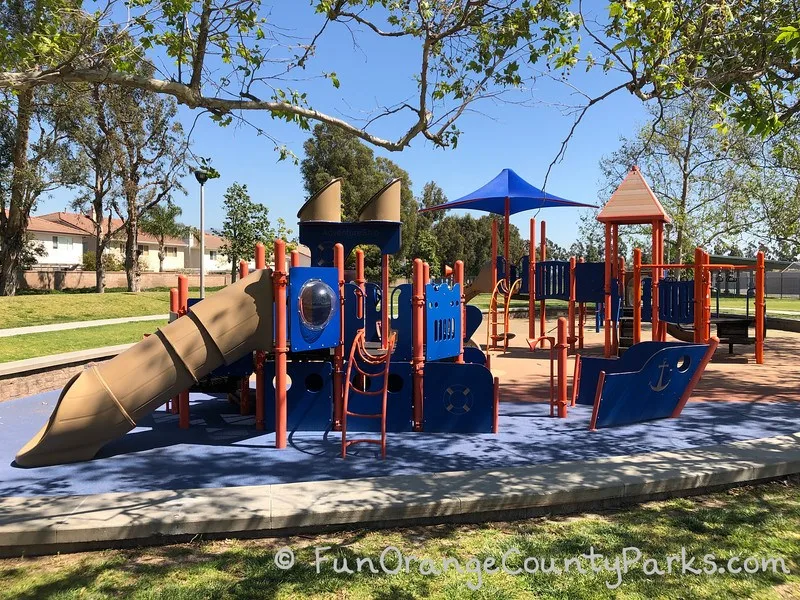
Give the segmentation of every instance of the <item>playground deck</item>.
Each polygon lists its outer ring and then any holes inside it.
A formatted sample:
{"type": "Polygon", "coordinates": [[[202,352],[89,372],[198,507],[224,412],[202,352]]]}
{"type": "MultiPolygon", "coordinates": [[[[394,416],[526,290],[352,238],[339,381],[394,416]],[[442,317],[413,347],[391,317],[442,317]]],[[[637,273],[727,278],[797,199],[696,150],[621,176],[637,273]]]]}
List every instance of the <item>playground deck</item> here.
{"type": "MultiPolygon", "coordinates": [[[[492,370],[501,380],[500,433],[476,435],[432,434],[389,434],[387,460],[381,462],[372,447],[355,448],[345,461],[338,457],[340,434],[298,433],[290,436],[287,450],[274,449],[274,434],[256,432],[252,416],[241,416],[225,399],[194,394],[190,430],[179,430],[178,417],[159,410],[120,440],[108,444],[92,462],[22,470],[12,465],[14,453],[47,419],[59,394],[53,392],[0,403],[0,496],[57,496],[259,485],[505,468],[692,448],[795,433],[800,416],[800,373],[794,357],[800,333],[770,332],[766,365],[754,365],[752,354],[727,357],[727,350],[721,348],[680,418],[589,432],[590,407],[571,407],[568,419],[551,419],[546,401],[549,391],[547,350],[530,353],[525,342],[526,322],[512,322],[517,335],[506,354],[492,356],[492,370]]],[[[601,335],[590,333],[586,353],[600,353],[601,335]]]]}

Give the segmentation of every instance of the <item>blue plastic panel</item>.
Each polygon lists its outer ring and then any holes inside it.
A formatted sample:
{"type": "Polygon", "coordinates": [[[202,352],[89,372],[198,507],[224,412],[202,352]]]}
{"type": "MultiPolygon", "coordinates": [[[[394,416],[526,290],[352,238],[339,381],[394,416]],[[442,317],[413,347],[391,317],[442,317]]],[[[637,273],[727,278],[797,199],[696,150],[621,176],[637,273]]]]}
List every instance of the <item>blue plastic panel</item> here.
{"type": "Polygon", "coordinates": [[[682,281],[666,279],[662,279],[658,285],[659,307],[659,319],[668,323],[683,324],[694,323],[694,280],[688,280],[682,281]]]}
{"type": "Polygon", "coordinates": [[[606,376],[597,412],[596,428],[625,425],[650,420],[670,417],[678,404],[691,379],[700,366],[708,345],[685,345],[663,349],[654,354],[639,371],[610,374],[606,376]]]}
{"type": "MultiPolygon", "coordinates": [[[[497,256],[496,259],[497,279],[498,281],[506,277],[506,262],[504,256],[497,256]]],[[[517,278],[518,273],[516,265],[512,263],[509,268],[508,275],[509,280],[513,283],[517,278]]]]}
{"type": "Polygon", "coordinates": [[[480,308],[474,305],[468,304],[465,306],[466,320],[466,324],[465,340],[469,340],[481,326],[483,315],[480,308]]]}
{"type": "Polygon", "coordinates": [[[520,291],[521,294],[530,294],[530,279],[529,274],[530,258],[527,254],[521,258],[519,269],[519,276],[521,280],[521,284],[520,291]]]}
{"type": "Polygon", "coordinates": [[[382,303],[381,298],[382,292],[380,286],[375,283],[367,282],[365,285],[365,340],[369,342],[376,342],[380,341],[379,327],[382,316],[382,303]]]}
{"type": "Polygon", "coordinates": [[[576,289],[576,302],[602,302],[604,298],[605,272],[605,263],[586,263],[577,263],[575,267],[576,289]]]}
{"type": "MultiPolygon", "coordinates": [[[[612,308],[611,315],[611,320],[616,323],[619,319],[621,311],[621,300],[619,294],[618,279],[613,279],[611,286],[611,304],[612,308]]],[[[599,324],[601,325],[604,318],[604,300],[596,303],[596,310],[599,315],[599,324]]]]}
{"type": "Polygon", "coordinates": [[[486,365],[486,356],[481,349],[473,347],[465,347],[464,350],[464,355],[463,355],[465,363],[484,365],[486,365]]]}
{"type": "MultiPolygon", "coordinates": [[[[412,368],[410,363],[390,362],[387,404],[387,432],[407,432],[412,430],[412,368]]],[[[370,414],[380,412],[381,397],[360,395],[351,390],[348,402],[349,411],[370,414]]],[[[380,423],[378,419],[361,418],[350,416],[347,422],[348,431],[380,432],[380,423]]],[[[383,381],[380,376],[370,377],[367,387],[367,391],[377,391],[381,389],[383,381]]],[[[368,372],[374,372],[375,367],[361,364],[362,369],[368,372]]]]}
{"type": "Polygon", "coordinates": [[[537,299],[554,299],[569,300],[570,296],[570,263],[567,261],[546,261],[536,263],[535,274],[535,287],[537,299]]]}
{"type": "Polygon", "coordinates": [[[494,413],[493,396],[493,379],[490,371],[483,366],[475,364],[439,363],[426,363],[424,374],[424,401],[423,405],[424,423],[423,428],[425,432],[440,433],[491,433],[494,413]]]}
{"type": "Polygon", "coordinates": [[[642,280],[642,297],[641,320],[644,322],[652,322],[652,278],[648,277],[642,280]]]}
{"type": "Polygon", "coordinates": [[[390,316],[392,330],[396,332],[397,336],[393,360],[402,361],[411,360],[412,356],[412,284],[401,284],[392,291],[392,297],[391,302],[393,306],[393,310],[390,316]]]}
{"type": "Polygon", "coordinates": [[[289,333],[290,348],[292,352],[301,352],[318,349],[335,347],[339,344],[340,313],[337,269],[324,267],[292,267],[289,271],[289,279],[287,305],[287,311],[289,323],[289,333]],[[327,285],[330,289],[332,297],[330,317],[322,330],[313,330],[306,325],[301,317],[300,294],[304,284],[313,280],[318,280],[327,285]]]}
{"type": "Polygon", "coordinates": [[[382,254],[394,254],[399,251],[401,243],[401,223],[388,221],[338,222],[307,221],[299,223],[299,241],[311,249],[311,265],[316,266],[333,266],[333,248],[336,243],[343,243],[346,259],[357,245],[377,245],[382,254]]]}
{"type": "Polygon", "coordinates": [[[459,285],[455,284],[452,288],[445,284],[426,284],[425,289],[425,360],[430,361],[457,356],[461,346],[462,329],[460,303],[461,294],[459,285]]]}
{"type": "MultiPolygon", "coordinates": [[[[287,428],[288,432],[301,431],[325,431],[329,429],[332,419],[333,396],[332,366],[330,362],[288,362],[286,372],[292,383],[287,392],[287,428]]],[[[265,391],[265,398],[256,400],[265,402],[265,427],[267,431],[275,431],[275,390],[274,385],[275,363],[270,361],[264,363],[265,391]]]]}
{"type": "Polygon", "coordinates": [[[694,345],[680,342],[668,342],[646,341],[634,345],[627,349],[621,358],[606,358],[586,356],[581,356],[580,383],[576,403],[587,405],[593,405],[600,371],[604,371],[608,374],[639,371],[654,355],[665,349],[694,347],[694,345]]]}
{"type": "Polygon", "coordinates": [[[346,351],[351,347],[357,331],[365,327],[365,322],[364,315],[358,316],[358,312],[359,300],[361,293],[357,285],[352,283],[345,283],[344,288],[344,314],[345,320],[344,347],[346,351]]]}

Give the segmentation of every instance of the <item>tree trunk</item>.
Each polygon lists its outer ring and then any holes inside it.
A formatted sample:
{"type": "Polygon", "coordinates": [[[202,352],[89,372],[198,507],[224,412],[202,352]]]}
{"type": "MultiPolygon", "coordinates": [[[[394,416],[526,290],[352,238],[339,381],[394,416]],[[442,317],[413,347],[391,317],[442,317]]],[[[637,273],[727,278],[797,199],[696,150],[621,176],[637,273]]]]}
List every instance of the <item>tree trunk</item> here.
{"type": "Polygon", "coordinates": [[[126,260],[125,262],[128,291],[133,292],[140,292],[140,278],[138,248],[138,217],[135,208],[130,212],[128,222],[126,226],[127,233],[126,248],[126,260]]]}
{"type": "Polygon", "coordinates": [[[0,219],[3,223],[2,240],[2,250],[0,250],[0,295],[11,296],[16,294],[19,262],[26,243],[25,239],[28,218],[31,208],[29,198],[28,150],[30,125],[33,109],[33,90],[27,89],[19,92],[18,105],[13,153],[13,168],[8,216],[0,219]]]}
{"type": "Polygon", "coordinates": [[[164,272],[165,249],[163,241],[159,245],[159,250],[158,254],[159,262],[159,272],[164,272]]]}
{"type": "Polygon", "coordinates": [[[232,260],[231,275],[231,281],[232,283],[237,281],[238,271],[238,261],[234,259],[232,260]]]}

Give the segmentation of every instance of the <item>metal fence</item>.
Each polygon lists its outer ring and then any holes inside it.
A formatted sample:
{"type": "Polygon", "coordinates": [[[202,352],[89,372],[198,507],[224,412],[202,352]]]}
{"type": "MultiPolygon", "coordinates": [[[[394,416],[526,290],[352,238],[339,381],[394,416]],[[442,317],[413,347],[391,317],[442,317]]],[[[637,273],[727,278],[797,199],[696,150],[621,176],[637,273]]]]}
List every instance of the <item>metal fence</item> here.
{"type": "MultiPolygon", "coordinates": [[[[800,298],[800,271],[787,271],[783,272],[767,271],[765,275],[765,292],[768,297],[785,298],[800,298]]],[[[745,271],[728,271],[720,270],[715,272],[713,283],[713,288],[719,287],[721,295],[744,296],[748,290],[754,287],[754,273],[745,271]]]]}

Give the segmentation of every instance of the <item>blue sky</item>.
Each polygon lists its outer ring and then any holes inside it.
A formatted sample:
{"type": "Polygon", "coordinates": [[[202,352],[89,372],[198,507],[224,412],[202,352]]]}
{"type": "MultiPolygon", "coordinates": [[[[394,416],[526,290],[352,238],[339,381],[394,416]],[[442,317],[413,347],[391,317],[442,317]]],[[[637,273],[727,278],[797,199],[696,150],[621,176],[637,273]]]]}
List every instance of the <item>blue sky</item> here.
{"type": "MultiPolygon", "coordinates": [[[[457,149],[442,150],[419,138],[405,151],[392,153],[375,149],[376,155],[386,155],[410,173],[416,196],[427,181],[435,180],[452,200],[479,187],[508,167],[541,188],[546,171],[572,123],[572,117],[562,115],[553,105],[578,103],[567,86],[541,78],[520,94],[542,101],[532,107],[486,102],[475,105],[476,113],[464,115],[458,124],[462,132],[457,149]]],[[[403,100],[417,90],[412,76],[417,68],[418,47],[405,41],[378,39],[364,31],[359,34],[359,49],[354,49],[351,36],[343,27],[329,28],[319,46],[313,63],[320,71],[336,71],[342,86],[337,90],[326,79],[295,84],[308,92],[313,107],[339,115],[361,115],[378,105],[403,100]]],[[[220,127],[204,115],[199,118],[192,134],[193,153],[210,158],[222,177],[206,184],[206,228],[222,226],[223,214],[221,202],[225,189],[235,181],[247,184],[253,198],[269,207],[271,218],[282,217],[293,227],[297,211],[306,198],[299,167],[290,161],[279,162],[272,143],[246,125],[220,127]]],[[[621,91],[593,107],[581,123],[562,162],[554,167],[547,185],[547,191],[572,200],[600,204],[600,157],[618,148],[620,135],[631,135],[648,118],[643,103],[621,91]]],[[[576,239],[580,209],[546,209],[537,216],[548,221],[548,237],[566,246],[576,239]]],[[[285,144],[302,159],[302,143],[310,133],[260,114],[247,114],[247,118],[285,144]]],[[[291,24],[292,31],[300,36],[310,33],[320,24],[319,17],[293,3],[278,3],[271,16],[274,21],[291,24]]],[[[183,210],[182,221],[199,225],[199,191],[193,176],[184,181],[188,196],[175,198],[183,210]]],[[[616,80],[598,71],[589,73],[575,72],[569,81],[582,90],[598,92],[613,86],[616,80]]],[[[36,213],[67,210],[74,194],[64,190],[42,199],[36,213]]],[[[395,120],[378,128],[375,133],[394,139],[409,126],[395,120]]],[[[512,217],[512,222],[527,236],[529,212],[512,217]]],[[[197,114],[182,107],[179,116],[188,130],[197,114]]]]}

